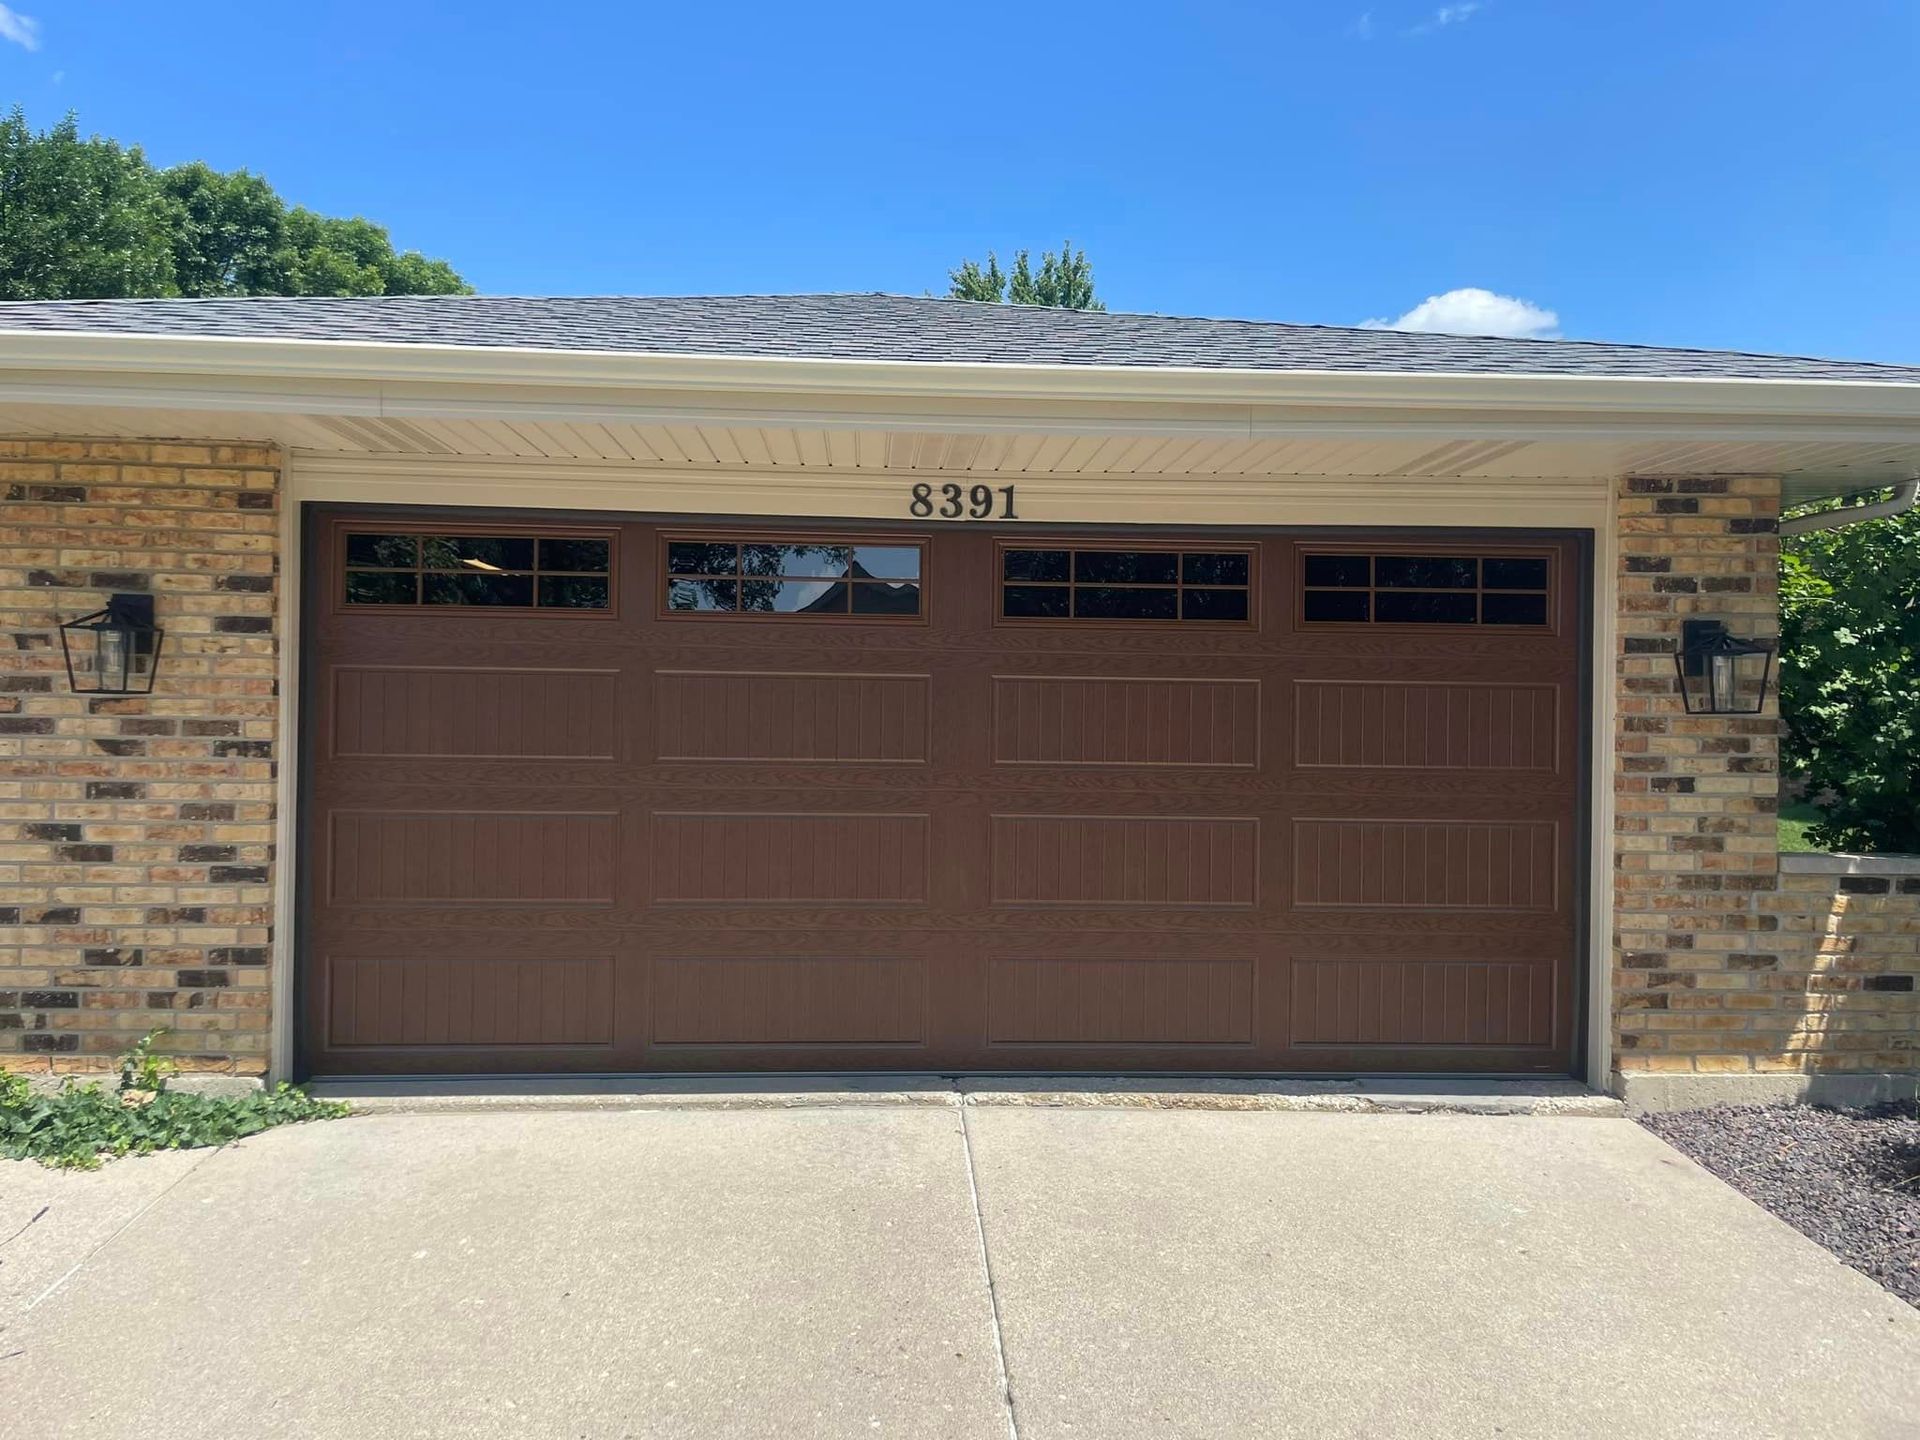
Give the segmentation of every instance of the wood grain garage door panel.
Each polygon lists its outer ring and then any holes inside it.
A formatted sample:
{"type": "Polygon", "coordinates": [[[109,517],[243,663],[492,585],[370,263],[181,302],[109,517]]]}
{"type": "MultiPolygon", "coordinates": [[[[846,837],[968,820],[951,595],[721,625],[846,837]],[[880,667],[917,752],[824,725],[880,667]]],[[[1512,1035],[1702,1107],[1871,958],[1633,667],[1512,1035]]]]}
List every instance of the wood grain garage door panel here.
{"type": "Polygon", "coordinates": [[[332,726],[335,755],[342,757],[517,759],[555,758],[611,760],[615,755],[615,672],[346,666],[334,671],[332,726]]]}
{"type": "Polygon", "coordinates": [[[605,957],[572,959],[410,955],[368,956],[330,956],[326,1005],[328,1042],[334,1048],[475,1047],[605,1047],[612,1042],[612,961],[605,957]]]}
{"type": "Polygon", "coordinates": [[[298,962],[302,1064],[322,1074],[893,1070],[1568,1073],[1577,1040],[1582,879],[1585,548],[1575,538],[1423,532],[1264,533],[726,520],[569,522],[532,515],[307,511],[298,962]]]}
{"type": "Polygon", "coordinates": [[[924,902],[928,883],[927,815],[707,813],[654,815],[652,840],[657,876],[655,898],[664,904],[905,905],[924,902]]]}
{"type": "Polygon", "coordinates": [[[1507,823],[1503,822],[1301,819],[1295,825],[1295,902],[1302,907],[1384,907],[1435,910],[1520,910],[1550,912],[1557,906],[1556,826],[1550,822],[1507,823]]]}
{"type": "Polygon", "coordinates": [[[929,744],[929,684],[927,676],[666,671],[654,677],[661,760],[840,762],[880,764],[926,762],[929,744]]]}
{"type": "Polygon", "coordinates": [[[992,871],[994,903],[1002,905],[1186,908],[1195,907],[1251,907],[1257,887],[1258,821],[1247,818],[1001,815],[993,817],[992,871]]]}
{"type": "Polygon", "coordinates": [[[1415,1048],[1441,1046],[1539,1047],[1550,1043],[1554,1020],[1556,983],[1551,963],[1342,959],[1337,961],[1297,961],[1293,966],[1293,1038],[1296,1044],[1415,1048]]]}
{"type": "Polygon", "coordinates": [[[909,1047],[924,1044],[928,1026],[927,968],[922,960],[890,958],[855,959],[804,957],[664,958],[654,963],[653,1038],[657,1045],[747,1047],[909,1047]]]}
{"type": "Polygon", "coordinates": [[[995,760],[1002,764],[1061,765],[1106,765],[1251,768],[1258,758],[1259,681],[1251,680],[996,676],[994,680],[995,760]]]}
{"type": "Polygon", "coordinates": [[[1294,685],[1296,764],[1304,767],[1417,768],[1499,771],[1556,771],[1559,767],[1559,690],[1553,685],[1378,681],[1299,681],[1294,685]]]}
{"type": "Polygon", "coordinates": [[[1071,1046],[1243,1046],[1253,1043],[1255,967],[1249,959],[1124,959],[1032,957],[995,959],[989,971],[988,1038],[994,1045],[1071,1046]]]}
{"type": "Polygon", "coordinates": [[[611,813],[579,814],[548,812],[451,812],[425,813],[338,811],[331,816],[331,899],[344,904],[609,904],[614,894],[615,817],[611,813]]]}

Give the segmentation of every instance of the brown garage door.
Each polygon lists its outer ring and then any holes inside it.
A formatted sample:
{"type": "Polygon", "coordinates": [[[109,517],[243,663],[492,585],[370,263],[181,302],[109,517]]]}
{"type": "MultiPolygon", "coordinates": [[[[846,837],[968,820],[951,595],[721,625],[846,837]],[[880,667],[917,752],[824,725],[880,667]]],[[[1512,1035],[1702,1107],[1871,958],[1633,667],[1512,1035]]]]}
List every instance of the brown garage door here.
{"type": "Polygon", "coordinates": [[[316,1073],[869,1069],[1566,1072],[1573,1062],[1580,899],[1582,550],[1574,539],[1429,532],[1182,533],[713,522],[605,523],[327,512],[309,524],[302,970],[304,1064],[316,1073]]]}

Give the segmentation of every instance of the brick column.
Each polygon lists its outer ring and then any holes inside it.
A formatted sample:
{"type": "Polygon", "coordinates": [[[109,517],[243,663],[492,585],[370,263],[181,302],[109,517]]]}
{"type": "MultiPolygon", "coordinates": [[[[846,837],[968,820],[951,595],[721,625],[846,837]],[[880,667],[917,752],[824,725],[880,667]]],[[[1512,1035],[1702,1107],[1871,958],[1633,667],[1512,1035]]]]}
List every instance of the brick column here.
{"type": "Polygon", "coordinates": [[[1777,691],[1771,689],[1763,716],[1688,716],[1678,691],[1672,653],[1687,616],[1722,618],[1740,636],[1777,636],[1778,480],[1769,478],[1635,478],[1623,480],[1618,499],[1620,651],[1617,656],[1614,1014],[1616,1066],[1623,1072],[1725,1073],[1796,1067],[1783,1045],[1784,1011],[1797,1009],[1781,965],[1778,907],[1768,903],[1777,887],[1777,691]]]}
{"type": "Polygon", "coordinates": [[[267,1062],[276,735],[278,453],[258,446],[73,440],[0,440],[0,981],[0,1066],[37,1071],[106,1069],[116,1053],[152,1027],[169,1030],[163,1044],[193,1069],[258,1074],[267,1062]],[[151,591],[165,636],[157,685],[151,697],[85,697],[69,690],[56,625],[99,607],[113,591],[151,591]]]}

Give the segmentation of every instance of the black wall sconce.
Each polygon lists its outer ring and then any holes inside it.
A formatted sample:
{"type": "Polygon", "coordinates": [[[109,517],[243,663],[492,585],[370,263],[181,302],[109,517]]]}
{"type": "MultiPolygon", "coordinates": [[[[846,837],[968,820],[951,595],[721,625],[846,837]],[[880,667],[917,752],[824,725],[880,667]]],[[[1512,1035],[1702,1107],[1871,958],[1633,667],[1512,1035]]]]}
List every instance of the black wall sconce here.
{"type": "Polygon", "coordinates": [[[1690,714],[1755,714],[1763,708],[1775,649],[1773,642],[1736,639],[1722,621],[1690,619],[1683,622],[1682,642],[1674,654],[1679,684],[1686,710],[1690,714]]]}
{"type": "Polygon", "coordinates": [[[85,694],[148,694],[152,692],[164,630],[154,625],[154,598],[149,594],[112,594],[105,608],[60,625],[61,642],[72,691],[85,694]]]}

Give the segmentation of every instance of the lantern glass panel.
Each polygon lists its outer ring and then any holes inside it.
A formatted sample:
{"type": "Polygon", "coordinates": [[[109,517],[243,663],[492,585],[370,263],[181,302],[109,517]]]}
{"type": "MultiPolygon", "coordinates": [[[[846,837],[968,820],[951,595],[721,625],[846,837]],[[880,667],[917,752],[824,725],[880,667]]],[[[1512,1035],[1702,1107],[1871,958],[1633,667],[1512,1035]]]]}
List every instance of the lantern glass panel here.
{"type": "Polygon", "coordinates": [[[1755,714],[1762,711],[1773,660],[1773,647],[1769,642],[1741,640],[1728,633],[1724,624],[1716,621],[1689,621],[1685,627],[1683,643],[1675,653],[1677,676],[1686,710],[1696,714],[1755,714]]]}
{"type": "Polygon", "coordinates": [[[77,694],[144,694],[152,691],[163,631],[151,623],[152,598],[142,595],[115,595],[106,608],[61,625],[59,632],[71,687],[77,694]]]}

